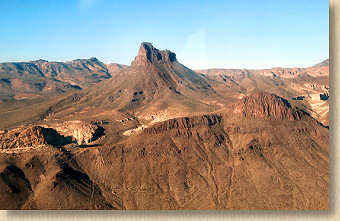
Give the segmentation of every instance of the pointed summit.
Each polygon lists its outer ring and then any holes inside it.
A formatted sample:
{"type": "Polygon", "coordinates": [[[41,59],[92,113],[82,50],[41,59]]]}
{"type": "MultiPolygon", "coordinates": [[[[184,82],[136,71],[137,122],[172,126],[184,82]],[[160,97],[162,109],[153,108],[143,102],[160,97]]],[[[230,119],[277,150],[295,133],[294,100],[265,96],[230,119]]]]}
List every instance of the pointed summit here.
{"type": "Polygon", "coordinates": [[[156,48],[151,45],[153,44],[146,42],[142,42],[141,45],[139,49],[138,55],[137,55],[132,63],[132,66],[147,65],[147,64],[168,63],[176,61],[176,54],[168,50],[161,50],[161,51],[156,48]]]}

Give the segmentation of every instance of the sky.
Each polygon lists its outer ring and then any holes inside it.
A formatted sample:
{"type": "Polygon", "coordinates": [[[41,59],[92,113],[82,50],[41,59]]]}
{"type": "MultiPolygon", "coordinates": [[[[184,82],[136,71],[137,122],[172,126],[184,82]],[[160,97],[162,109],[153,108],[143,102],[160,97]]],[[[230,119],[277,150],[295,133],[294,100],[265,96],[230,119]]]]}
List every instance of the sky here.
{"type": "Polygon", "coordinates": [[[0,0],[0,62],[23,61],[42,59],[53,61],[66,61],[81,58],[95,57],[106,63],[113,63],[130,64],[136,55],[141,42],[151,42],[157,49],[168,49],[176,53],[178,61],[192,69],[213,68],[253,68],[288,67],[304,67],[313,65],[329,57],[329,2],[325,0],[186,0],[161,1],[157,0],[120,0],[32,0],[28,1],[16,0],[0,0]]]}

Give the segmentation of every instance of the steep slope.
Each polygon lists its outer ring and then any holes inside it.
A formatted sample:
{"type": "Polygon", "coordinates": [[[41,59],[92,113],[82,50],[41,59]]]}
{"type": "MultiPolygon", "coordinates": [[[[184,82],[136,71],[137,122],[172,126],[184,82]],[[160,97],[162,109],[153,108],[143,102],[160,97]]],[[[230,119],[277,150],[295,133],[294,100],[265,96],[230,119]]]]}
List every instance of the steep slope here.
{"type": "Polygon", "coordinates": [[[29,197],[33,192],[30,183],[25,175],[22,170],[14,165],[7,165],[0,173],[0,190],[1,196],[0,205],[5,209],[18,209],[27,201],[29,197]]]}
{"type": "MultiPolygon", "coordinates": [[[[142,43],[137,56],[131,64],[131,66],[115,76],[116,78],[102,84],[107,87],[107,92],[114,94],[125,94],[124,98],[118,98],[116,103],[115,98],[111,101],[113,105],[117,104],[123,110],[134,110],[141,106],[145,109],[151,108],[156,110],[161,109],[166,109],[173,100],[177,100],[179,105],[186,102],[200,104],[198,97],[206,97],[214,93],[206,79],[198,75],[178,62],[175,54],[167,50],[161,51],[155,48],[149,43],[142,43]],[[152,107],[147,106],[152,102],[152,107]],[[109,89],[110,86],[116,90],[109,89]]],[[[188,105],[182,104],[191,109],[188,105]]]]}

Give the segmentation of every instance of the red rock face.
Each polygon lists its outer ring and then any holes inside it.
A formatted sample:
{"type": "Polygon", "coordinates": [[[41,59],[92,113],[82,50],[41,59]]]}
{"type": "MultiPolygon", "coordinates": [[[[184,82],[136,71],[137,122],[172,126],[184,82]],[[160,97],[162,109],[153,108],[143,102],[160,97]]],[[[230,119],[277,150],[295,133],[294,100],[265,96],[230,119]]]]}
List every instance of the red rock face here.
{"type": "Polygon", "coordinates": [[[276,120],[300,120],[303,113],[300,111],[293,109],[287,100],[276,95],[263,92],[259,92],[251,95],[242,99],[238,104],[233,105],[234,113],[238,113],[243,115],[245,117],[258,118],[262,118],[276,120]]]}

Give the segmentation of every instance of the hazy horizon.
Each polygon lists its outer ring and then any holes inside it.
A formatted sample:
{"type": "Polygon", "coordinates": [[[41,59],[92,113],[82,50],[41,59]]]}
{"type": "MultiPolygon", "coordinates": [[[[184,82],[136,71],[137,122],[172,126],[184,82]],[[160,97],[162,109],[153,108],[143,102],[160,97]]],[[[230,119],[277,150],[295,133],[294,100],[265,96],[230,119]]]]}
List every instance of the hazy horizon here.
{"type": "Polygon", "coordinates": [[[329,3],[322,1],[286,1],[282,2],[262,1],[226,1],[222,3],[216,1],[204,2],[191,1],[183,2],[176,1],[160,3],[156,1],[141,2],[135,1],[120,3],[102,0],[54,1],[37,1],[32,2],[10,1],[3,2],[3,12],[0,16],[0,22],[5,32],[0,36],[0,62],[11,62],[28,61],[42,59],[50,61],[66,61],[94,57],[105,63],[116,63],[129,65],[137,53],[140,43],[144,41],[150,42],[158,49],[168,49],[176,53],[179,61],[190,68],[195,69],[220,68],[238,68],[257,69],[277,67],[307,67],[323,61],[329,57],[329,32],[328,17],[329,3]]]}
{"type": "MultiPolygon", "coordinates": [[[[107,65],[115,63],[115,64],[131,66],[131,63],[135,57],[133,57],[130,63],[124,63],[126,64],[120,63],[118,63],[114,61],[109,62],[105,62],[101,60],[97,57],[77,58],[76,58],[69,60],[47,60],[42,57],[37,59],[31,60],[21,60],[15,61],[17,60],[7,61],[1,61],[0,63],[18,63],[23,62],[23,63],[27,62],[31,62],[40,60],[44,60],[50,62],[59,62],[63,63],[70,62],[76,60],[88,59],[95,58],[107,65]]],[[[260,68],[262,67],[256,68],[234,67],[220,67],[192,68],[194,70],[215,69],[252,69],[256,70],[257,69],[261,70],[262,69],[281,68],[307,68],[311,66],[315,65],[329,59],[328,57],[308,66],[276,66],[268,67],[260,68]]],[[[179,60],[179,62],[188,67],[190,66],[188,66],[179,60]]],[[[159,49],[162,50],[164,49],[159,49]]],[[[137,51],[136,54],[137,56],[137,51]]]]}

